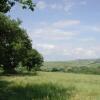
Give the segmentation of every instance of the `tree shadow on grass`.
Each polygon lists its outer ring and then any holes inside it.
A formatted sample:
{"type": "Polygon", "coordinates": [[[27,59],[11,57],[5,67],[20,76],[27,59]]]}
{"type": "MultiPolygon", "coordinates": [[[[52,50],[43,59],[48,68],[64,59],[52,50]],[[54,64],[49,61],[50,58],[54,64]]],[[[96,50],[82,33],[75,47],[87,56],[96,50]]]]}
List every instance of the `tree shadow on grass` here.
{"type": "Polygon", "coordinates": [[[38,76],[38,72],[22,72],[20,73],[19,71],[18,73],[12,74],[4,73],[0,73],[0,76],[38,76]]]}
{"type": "Polygon", "coordinates": [[[75,88],[73,87],[64,88],[64,87],[56,85],[56,84],[49,83],[47,84],[35,84],[31,85],[33,84],[29,85],[27,84],[26,86],[16,85],[18,86],[10,85],[12,83],[6,82],[2,80],[1,82],[0,80],[0,100],[70,100],[70,97],[74,94],[75,88]]]}

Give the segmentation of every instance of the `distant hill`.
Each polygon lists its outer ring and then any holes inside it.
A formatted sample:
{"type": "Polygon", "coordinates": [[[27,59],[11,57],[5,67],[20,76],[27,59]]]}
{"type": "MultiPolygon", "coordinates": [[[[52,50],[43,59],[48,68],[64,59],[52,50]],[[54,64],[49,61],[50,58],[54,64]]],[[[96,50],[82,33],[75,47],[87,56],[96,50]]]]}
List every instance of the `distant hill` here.
{"type": "Polygon", "coordinates": [[[84,66],[90,66],[100,64],[100,59],[82,59],[84,60],[78,59],[80,60],[67,61],[54,61],[44,62],[44,67],[50,67],[48,68],[53,67],[66,67],[73,66],[77,67],[84,66]]]}
{"type": "Polygon", "coordinates": [[[45,71],[57,71],[70,72],[68,71],[73,72],[85,72],[83,71],[88,72],[98,73],[96,72],[100,73],[100,59],[84,59],[82,60],[78,59],[80,60],[66,61],[54,61],[44,62],[44,64],[42,68],[41,69],[45,71]]]}

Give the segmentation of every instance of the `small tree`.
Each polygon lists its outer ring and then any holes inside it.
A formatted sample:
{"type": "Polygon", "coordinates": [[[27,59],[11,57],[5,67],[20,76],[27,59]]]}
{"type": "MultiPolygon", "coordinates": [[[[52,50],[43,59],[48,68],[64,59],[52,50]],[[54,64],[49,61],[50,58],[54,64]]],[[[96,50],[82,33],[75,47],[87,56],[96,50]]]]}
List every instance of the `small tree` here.
{"type": "Polygon", "coordinates": [[[43,57],[42,56],[37,50],[33,49],[32,50],[28,52],[28,57],[26,59],[25,63],[27,67],[27,70],[30,71],[33,69],[36,71],[37,70],[39,70],[43,63],[43,57]]]}

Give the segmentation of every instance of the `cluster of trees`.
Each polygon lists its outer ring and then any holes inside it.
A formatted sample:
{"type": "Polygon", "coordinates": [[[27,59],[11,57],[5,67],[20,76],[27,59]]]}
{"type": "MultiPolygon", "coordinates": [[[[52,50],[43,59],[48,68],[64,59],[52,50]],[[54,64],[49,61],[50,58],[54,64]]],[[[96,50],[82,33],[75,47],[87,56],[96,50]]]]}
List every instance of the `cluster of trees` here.
{"type": "Polygon", "coordinates": [[[27,7],[33,11],[34,10],[34,6],[35,6],[32,2],[32,0],[0,0],[0,67],[2,67],[5,72],[8,73],[15,73],[15,68],[18,67],[19,63],[22,63],[23,66],[26,66],[27,70],[31,71],[32,68],[39,69],[43,62],[43,58],[41,54],[36,50],[32,48],[32,44],[31,41],[28,36],[26,31],[20,27],[21,23],[21,21],[19,19],[15,20],[13,20],[9,17],[4,14],[6,13],[10,10],[13,5],[15,5],[15,2],[17,2],[21,3],[23,8],[27,8],[27,7]]]}

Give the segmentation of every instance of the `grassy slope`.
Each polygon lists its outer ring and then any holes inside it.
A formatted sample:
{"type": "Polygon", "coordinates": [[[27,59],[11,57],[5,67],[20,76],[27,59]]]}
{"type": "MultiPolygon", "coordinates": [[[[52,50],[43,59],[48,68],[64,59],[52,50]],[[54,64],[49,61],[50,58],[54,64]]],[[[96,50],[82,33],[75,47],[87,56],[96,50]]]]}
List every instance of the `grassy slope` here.
{"type": "Polygon", "coordinates": [[[36,76],[31,75],[19,76],[0,76],[0,100],[4,100],[7,96],[8,99],[5,100],[67,100],[63,97],[65,97],[65,94],[71,96],[71,100],[100,100],[100,76],[98,75],[94,75],[76,74],[71,74],[55,72],[38,72],[38,75],[36,76]],[[64,88],[68,90],[68,91],[65,92],[64,88]],[[71,95],[73,92],[74,96],[71,95]],[[58,97],[59,98],[54,98],[54,97],[58,97]],[[46,95],[50,94],[49,95],[49,96],[46,95]],[[36,99],[31,99],[34,98],[36,99]]]}

